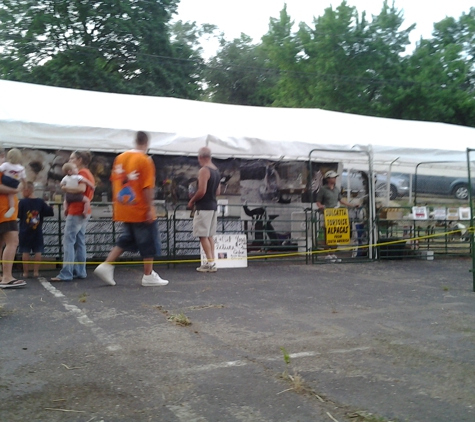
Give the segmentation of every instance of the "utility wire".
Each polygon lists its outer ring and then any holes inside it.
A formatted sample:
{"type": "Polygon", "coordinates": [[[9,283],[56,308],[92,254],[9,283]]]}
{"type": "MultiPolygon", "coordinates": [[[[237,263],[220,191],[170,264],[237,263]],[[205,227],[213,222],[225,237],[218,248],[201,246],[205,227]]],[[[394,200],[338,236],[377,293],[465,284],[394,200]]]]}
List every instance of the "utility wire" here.
{"type": "MultiPolygon", "coordinates": [[[[190,65],[197,67],[200,71],[209,70],[227,72],[231,69],[263,74],[268,74],[276,76],[286,74],[292,77],[308,80],[314,78],[344,82],[362,83],[370,85],[408,87],[419,86],[423,88],[452,89],[459,91],[467,91],[463,87],[443,86],[443,82],[437,83],[426,83],[415,81],[396,79],[389,79],[360,76],[356,76],[308,71],[291,70],[272,67],[262,67],[241,65],[222,63],[222,65],[212,64],[213,59],[219,58],[219,54],[206,63],[202,58],[184,58],[140,52],[140,51],[129,52],[125,51],[112,51],[102,47],[89,46],[77,44],[69,44],[70,47],[79,47],[83,50],[88,50],[91,52],[98,52],[107,56],[108,60],[118,59],[122,58],[126,61],[133,57],[141,57],[155,60],[168,61],[184,68],[186,63],[188,70],[190,65]]],[[[20,34],[11,36],[9,40],[25,40],[20,34]]],[[[36,39],[32,42],[36,44],[45,44],[49,42],[48,40],[40,40],[36,39]]],[[[57,49],[55,54],[66,51],[57,49]]],[[[8,55],[0,52],[0,56],[8,57],[8,55]]],[[[46,54],[42,54],[42,61],[46,54]]],[[[195,52],[191,48],[189,52],[195,52]]],[[[55,57],[52,53],[49,57],[55,57]]],[[[468,81],[462,81],[465,85],[468,81]]],[[[169,44],[172,48],[174,44],[169,44]]]]}
{"type": "MultiPolygon", "coordinates": [[[[445,89],[450,87],[444,87],[437,83],[426,83],[397,79],[390,79],[376,78],[361,76],[352,76],[339,74],[325,73],[310,71],[303,71],[282,69],[270,67],[263,67],[239,65],[224,63],[221,65],[212,64],[204,62],[202,58],[184,58],[145,53],[137,51],[129,54],[122,52],[109,51],[101,47],[78,45],[74,45],[84,50],[92,52],[98,52],[102,54],[107,54],[109,60],[123,58],[126,60],[133,56],[172,62],[176,65],[194,65],[200,70],[210,70],[228,72],[231,70],[239,70],[262,74],[270,74],[277,76],[285,74],[307,80],[311,78],[318,78],[326,80],[331,80],[349,82],[357,82],[371,85],[390,86],[407,86],[405,87],[420,86],[426,88],[434,88],[445,89]]],[[[45,43],[48,41],[35,41],[45,43]]],[[[461,86],[459,89],[465,91],[461,86]]],[[[63,52],[64,50],[57,52],[63,52]]]]}

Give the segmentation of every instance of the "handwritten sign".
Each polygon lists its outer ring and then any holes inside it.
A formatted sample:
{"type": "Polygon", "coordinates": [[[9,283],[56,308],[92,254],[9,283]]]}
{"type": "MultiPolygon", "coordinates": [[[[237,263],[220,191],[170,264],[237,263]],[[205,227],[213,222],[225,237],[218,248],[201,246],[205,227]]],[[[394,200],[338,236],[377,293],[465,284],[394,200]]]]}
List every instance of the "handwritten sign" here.
{"type": "Polygon", "coordinates": [[[447,220],[458,220],[459,218],[459,209],[454,207],[449,207],[447,210],[447,220]]]}
{"type": "MultiPolygon", "coordinates": [[[[215,246],[215,255],[217,268],[240,268],[247,267],[247,239],[246,235],[228,234],[222,234],[214,236],[215,246]]],[[[202,248],[200,246],[202,265],[206,260],[206,256],[202,248]]]]}
{"type": "Polygon", "coordinates": [[[446,220],[447,216],[447,209],[444,207],[438,207],[434,208],[433,216],[435,220],[446,220]]]}
{"type": "Polygon", "coordinates": [[[326,245],[333,245],[350,244],[350,228],[348,212],[347,208],[326,208],[324,211],[324,215],[326,238],[326,245]]]}

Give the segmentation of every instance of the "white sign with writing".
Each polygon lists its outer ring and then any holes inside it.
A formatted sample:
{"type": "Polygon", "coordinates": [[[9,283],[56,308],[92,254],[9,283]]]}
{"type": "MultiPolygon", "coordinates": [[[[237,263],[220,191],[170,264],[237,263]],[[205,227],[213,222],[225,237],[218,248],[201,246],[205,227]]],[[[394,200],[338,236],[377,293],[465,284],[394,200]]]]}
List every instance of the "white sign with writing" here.
{"type": "MultiPolygon", "coordinates": [[[[230,234],[222,234],[214,236],[215,244],[215,256],[217,268],[240,268],[247,267],[247,239],[246,235],[230,234]]],[[[202,265],[206,262],[206,256],[201,246],[200,247],[202,265]]]]}
{"type": "Polygon", "coordinates": [[[412,206],[413,219],[416,220],[427,220],[428,218],[428,212],[427,207],[423,206],[422,207],[418,207],[414,206],[413,208],[412,206]]]}

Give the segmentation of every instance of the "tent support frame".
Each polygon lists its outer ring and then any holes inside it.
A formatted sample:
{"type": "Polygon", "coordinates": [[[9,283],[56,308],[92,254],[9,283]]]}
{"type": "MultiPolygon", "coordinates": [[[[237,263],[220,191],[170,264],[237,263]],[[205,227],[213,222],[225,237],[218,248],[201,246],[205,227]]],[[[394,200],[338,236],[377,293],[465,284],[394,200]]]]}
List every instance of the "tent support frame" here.
{"type": "Polygon", "coordinates": [[[467,148],[467,165],[468,175],[469,193],[470,215],[470,249],[472,261],[472,267],[470,271],[472,272],[472,288],[475,293],[475,256],[474,245],[475,247],[473,226],[474,222],[474,212],[473,197],[471,177],[471,168],[470,153],[474,151],[474,149],[467,148]]]}

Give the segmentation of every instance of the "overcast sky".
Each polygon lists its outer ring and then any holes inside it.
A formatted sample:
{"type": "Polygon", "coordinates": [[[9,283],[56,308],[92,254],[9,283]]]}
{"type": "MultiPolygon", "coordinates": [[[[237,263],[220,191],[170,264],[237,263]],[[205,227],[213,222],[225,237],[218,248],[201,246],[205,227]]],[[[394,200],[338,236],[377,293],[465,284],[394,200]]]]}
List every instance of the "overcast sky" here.
{"type": "MultiPolygon", "coordinates": [[[[181,0],[178,9],[178,15],[175,19],[180,19],[184,21],[195,21],[199,24],[206,23],[217,25],[220,31],[224,32],[227,40],[231,40],[240,36],[241,32],[251,36],[256,43],[260,41],[261,36],[267,32],[270,17],[278,18],[285,2],[289,14],[296,24],[302,21],[311,24],[314,16],[321,16],[326,8],[330,6],[337,7],[343,1],[319,0],[241,0],[237,1],[227,0],[181,0]]],[[[411,40],[414,44],[421,37],[430,38],[434,23],[440,21],[448,16],[458,19],[463,12],[467,13],[471,6],[475,6],[475,0],[395,0],[395,6],[404,13],[403,29],[416,22],[416,28],[411,34],[411,40]]],[[[347,0],[348,5],[356,7],[359,13],[366,11],[368,17],[379,14],[382,8],[383,0],[347,0]]],[[[217,44],[208,46],[206,50],[217,48],[217,44]]],[[[213,53],[207,51],[208,55],[213,53]]]]}

